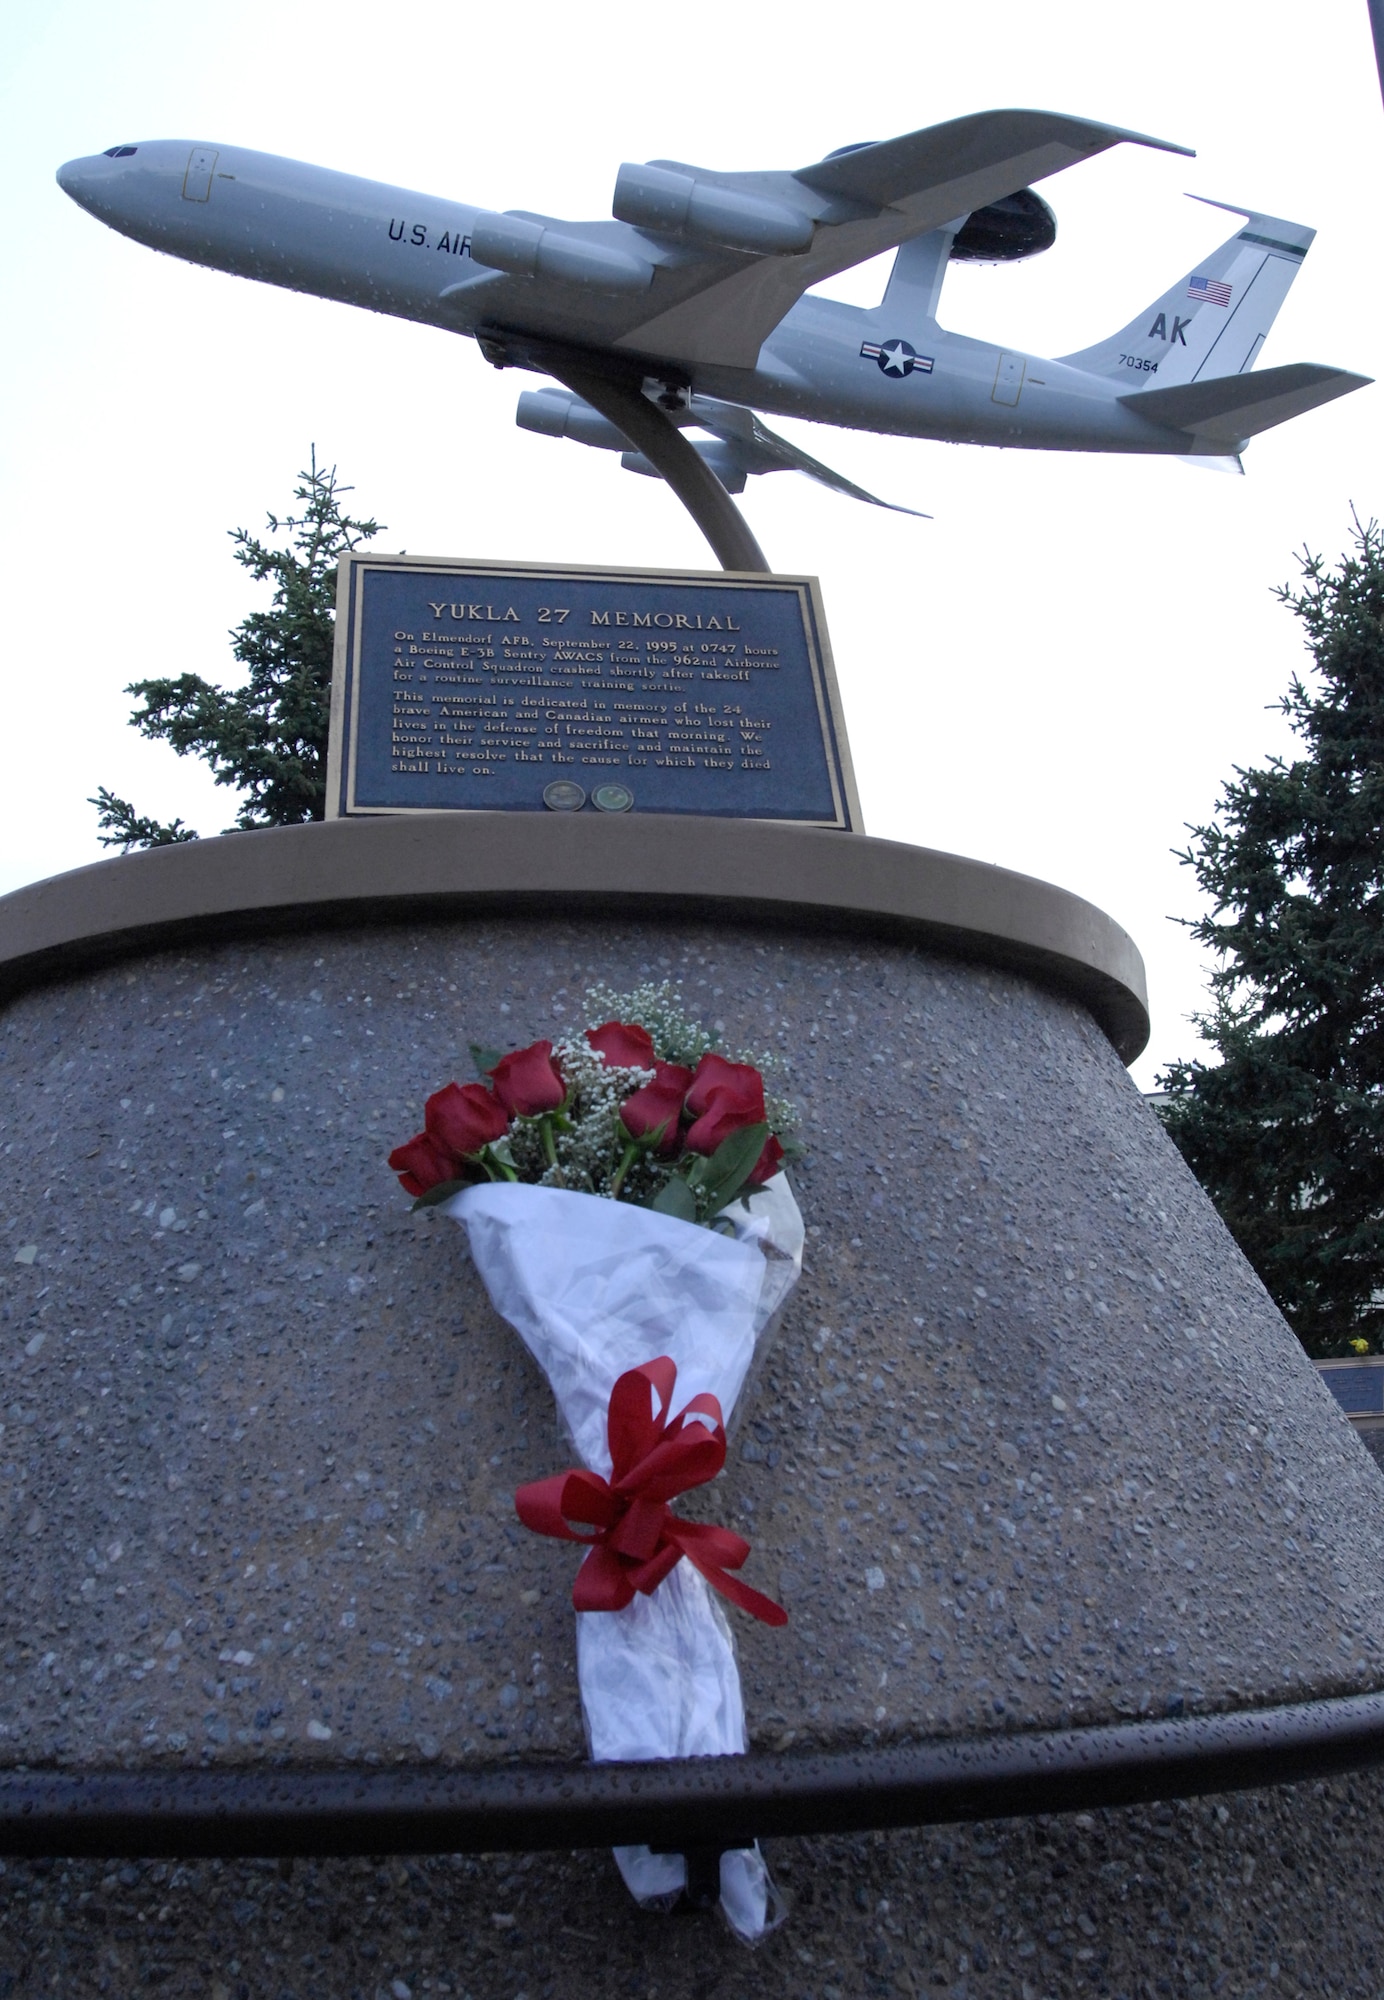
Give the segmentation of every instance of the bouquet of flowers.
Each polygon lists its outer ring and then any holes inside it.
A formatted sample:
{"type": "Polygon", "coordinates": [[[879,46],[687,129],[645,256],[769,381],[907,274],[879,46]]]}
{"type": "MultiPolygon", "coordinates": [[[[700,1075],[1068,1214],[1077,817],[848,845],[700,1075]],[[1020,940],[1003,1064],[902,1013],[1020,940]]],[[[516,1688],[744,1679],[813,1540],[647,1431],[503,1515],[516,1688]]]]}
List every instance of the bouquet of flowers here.
{"type": "Polygon", "coordinates": [[[622,1002],[625,1013],[649,1018],[614,1019],[558,1042],[541,1041],[507,1054],[471,1045],[481,1083],[449,1084],[426,1100],[424,1130],[388,1157],[402,1184],[423,1205],[439,1204],[481,1180],[554,1187],[631,1202],[688,1222],[712,1223],[743,1189],[764,1186],[788,1156],[780,1133],[791,1117],[785,1103],[770,1105],[759,1068],[715,1052],[710,1035],[679,1015],[665,988],[645,987],[625,997],[594,990],[587,999],[622,1002]]]}
{"type": "MultiPolygon", "coordinates": [[[[418,1205],[439,1205],[466,1230],[471,1254],[496,1309],[514,1327],[547,1377],[582,1466],[519,1490],[516,1510],[533,1530],[588,1545],[575,1585],[578,1671],[590,1750],[599,1761],[744,1754],[746,1738],[739,1674],[721,1598],[773,1625],[786,1614],[736,1575],[751,1551],[741,1536],[673,1513],[669,1501],[716,1476],[725,1461],[726,1429],[756,1356],[800,1272],[804,1227],[782,1166],[794,1150],[789,1107],[767,1094],[760,1065],[720,1053],[706,1032],[683,1016],[669,988],[649,986],[622,997],[598,988],[586,997],[596,1026],[507,1054],[473,1048],[481,1082],[446,1086],[426,1100],[424,1129],[388,1161],[418,1205]]],[[[777,1921],[777,1898],[756,1848],[722,1856],[721,1906],[736,1932],[754,1940],[777,1921]]],[[[684,1885],[683,1857],[625,1847],[615,1858],[641,1901],[673,1900],[684,1885]]]]}

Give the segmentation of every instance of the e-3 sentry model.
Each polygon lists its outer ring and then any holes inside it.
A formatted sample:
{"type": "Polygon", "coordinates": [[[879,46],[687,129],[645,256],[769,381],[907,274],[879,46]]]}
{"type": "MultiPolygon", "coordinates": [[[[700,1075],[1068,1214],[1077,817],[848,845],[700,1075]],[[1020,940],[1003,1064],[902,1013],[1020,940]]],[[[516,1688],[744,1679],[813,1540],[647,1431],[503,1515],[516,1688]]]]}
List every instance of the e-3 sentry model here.
{"type": "Polygon", "coordinates": [[[619,168],[610,220],[568,222],[525,212],[494,213],[246,149],[169,140],[121,145],[61,167],[59,185],[94,216],[142,243],[196,263],[470,335],[493,364],[537,370],[565,386],[521,394],[517,422],[528,429],[621,452],[627,468],[668,477],[729,567],[762,568],[764,559],[730,498],[753,475],[795,468],[859,499],[880,503],[765,427],[757,411],[883,433],[1024,448],[1235,459],[1251,436],[1366,383],[1363,376],[1309,363],[1254,370],[1261,347],[1315,234],[1304,226],[1235,208],[1245,224],[1117,334],[1059,359],[1043,359],[943,330],[936,313],[949,260],[1024,258],[1052,245],[1056,221],[1030,185],[1125,140],[1178,153],[1186,149],[1098,123],[1040,111],[981,112],[884,142],[849,146],[797,171],[718,172],[665,161],[619,168]],[[808,294],[810,286],[893,247],[898,255],[881,305],[865,310],[808,294]]]}

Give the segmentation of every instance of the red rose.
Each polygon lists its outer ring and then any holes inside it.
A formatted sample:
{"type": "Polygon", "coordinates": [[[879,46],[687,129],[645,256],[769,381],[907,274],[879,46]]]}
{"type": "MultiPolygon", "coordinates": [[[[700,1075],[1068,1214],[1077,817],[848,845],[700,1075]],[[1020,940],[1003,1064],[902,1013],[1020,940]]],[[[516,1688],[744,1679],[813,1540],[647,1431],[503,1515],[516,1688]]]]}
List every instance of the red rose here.
{"type": "Polygon", "coordinates": [[[785,1156],[784,1149],[777,1138],[771,1133],[767,1139],[758,1161],[748,1177],[748,1185],[757,1187],[765,1184],[778,1170],[785,1156]]]}
{"type": "Polygon", "coordinates": [[[417,1198],[439,1183],[461,1177],[461,1163],[450,1150],[436,1141],[428,1132],[424,1131],[393,1151],[388,1158],[388,1166],[397,1173],[405,1191],[417,1198]]]}
{"type": "Polygon", "coordinates": [[[695,1120],[684,1141],[689,1151],[710,1156],[731,1133],[748,1125],[764,1122],[766,1116],[763,1078],[752,1065],[733,1063],[711,1052],[701,1058],[686,1097],[686,1109],[695,1120]]]}
{"type": "Polygon", "coordinates": [[[587,1031],[587,1041],[610,1067],[653,1069],[657,1065],[652,1039],[642,1026],[611,1021],[594,1030],[587,1031]]]}
{"type": "Polygon", "coordinates": [[[666,1128],[657,1148],[658,1155],[666,1157],[676,1154],[681,1147],[680,1118],[684,1099],[694,1073],[682,1066],[654,1061],[655,1080],[633,1093],[622,1105],[620,1114],[623,1125],[632,1138],[642,1138],[662,1126],[666,1128]]]}
{"type": "Polygon", "coordinates": [[[458,1156],[472,1155],[503,1135],[508,1128],[509,1118],[502,1104],[481,1083],[460,1087],[453,1081],[425,1101],[425,1129],[434,1143],[458,1156]]]}
{"type": "Polygon", "coordinates": [[[496,1096],[510,1116],[535,1116],[558,1109],[566,1098],[566,1086],[551,1059],[552,1043],[544,1040],[505,1056],[490,1072],[496,1096]]]}

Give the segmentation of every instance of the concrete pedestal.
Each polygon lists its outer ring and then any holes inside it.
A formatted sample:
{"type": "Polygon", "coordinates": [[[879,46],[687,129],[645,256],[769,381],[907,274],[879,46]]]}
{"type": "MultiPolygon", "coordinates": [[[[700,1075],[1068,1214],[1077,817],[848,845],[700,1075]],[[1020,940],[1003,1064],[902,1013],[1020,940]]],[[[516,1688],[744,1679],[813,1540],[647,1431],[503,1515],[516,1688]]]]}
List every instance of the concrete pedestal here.
{"type": "Polygon", "coordinates": [[[0,1847],[96,1851],[456,1848],[867,1827],[1147,1797],[1327,1770],[1378,1755],[1384,1735],[1384,1484],[1123,1070],[1145,1021],[1137,954],[1114,925],[1074,898],[999,870],[866,840],[768,826],[486,817],[350,823],[231,838],[101,864],[0,903],[8,1003],[0,1020],[0,1146],[6,1193],[0,1458],[0,1847]],[[383,1155],[417,1126],[423,1095],[468,1067],[466,1041],[513,1046],[573,1023],[591,980],[625,986],[668,976],[730,1041],[781,1057],[809,1155],[793,1175],[810,1232],[806,1274],[745,1414],[726,1478],[702,1509],[750,1536],[749,1579],[783,1598],[786,1632],[737,1622],[754,1755],[735,1767],[586,1768],[572,1657],[571,1552],[518,1528],[512,1489],[566,1464],[546,1386],[484,1297],[451,1224],[409,1214],[383,1155]]]}

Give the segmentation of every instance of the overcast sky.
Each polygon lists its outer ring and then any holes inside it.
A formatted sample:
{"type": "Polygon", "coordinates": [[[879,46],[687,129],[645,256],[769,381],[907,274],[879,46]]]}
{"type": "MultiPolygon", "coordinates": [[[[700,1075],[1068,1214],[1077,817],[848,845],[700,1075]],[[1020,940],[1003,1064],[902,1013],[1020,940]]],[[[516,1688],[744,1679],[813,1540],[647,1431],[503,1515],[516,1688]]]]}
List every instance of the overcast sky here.
{"type": "MultiPolygon", "coordinates": [[[[670,156],[724,170],[799,166],[832,149],[998,105],[1027,105],[1092,116],[1197,148],[1194,161],[1125,146],[1042,184],[1060,225],[1054,250],[1021,266],[953,268],[941,302],[942,324],[1042,355],[1069,352],[1117,329],[1234,227],[1183,192],[1243,203],[1320,231],[1259,364],[1313,361],[1378,373],[1384,125],[1363,0],[1330,0],[1313,10],[1221,0],[1171,11],[1085,3],[796,9],[712,0],[682,11],[532,0],[525,8],[243,1],[207,10],[161,0],[51,0],[6,10],[0,32],[8,273],[4,344],[5,729],[0,734],[0,891],[100,857],[88,795],[101,784],[211,834],[231,821],[233,802],[202,770],[126,728],[130,679],[185,670],[232,678],[226,631],[263,597],[231,560],[227,530],[285,508],[313,443],[388,528],[378,547],[444,555],[705,567],[709,553],[673,498],[603,455],[515,429],[515,398],[536,379],[489,369],[468,340],[207,272],[154,254],[100,226],[56,189],[58,164],[119,142],[168,137],[254,147],[497,208],[604,217],[620,161],[670,156]]],[[[862,485],[934,515],[922,522],[861,507],[791,475],[751,482],[744,508],[775,567],[821,576],[868,831],[1016,867],[1086,895],[1131,931],[1148,965],[1155,1035],[1137,1079],[1192,1048],[1205,968],[1173,918],[1196,909],[1194,883],[1172,856],[1231,770],[1289,745],[1274,704],[1303,658],[1296,622],[1271,599],[1302,544],[1334,554],[1380,502],[1381,390],[1369,388],[1251,444],[1243,480],[1164,461],[1010,452],[866,436],[782,421],[780,428],[862,485]]],[[[834,295],[874,304],[883,284],[875,267],[836,281],[834,295]]]]}

